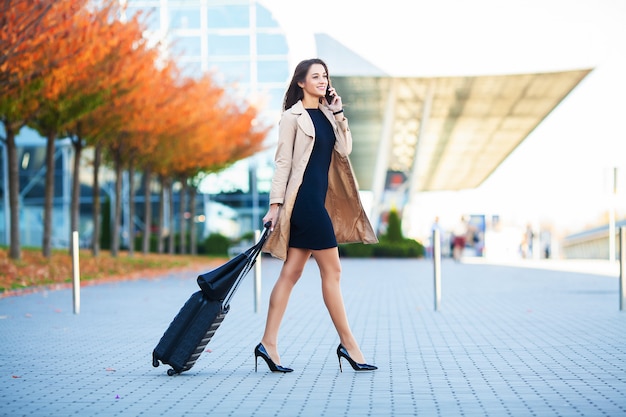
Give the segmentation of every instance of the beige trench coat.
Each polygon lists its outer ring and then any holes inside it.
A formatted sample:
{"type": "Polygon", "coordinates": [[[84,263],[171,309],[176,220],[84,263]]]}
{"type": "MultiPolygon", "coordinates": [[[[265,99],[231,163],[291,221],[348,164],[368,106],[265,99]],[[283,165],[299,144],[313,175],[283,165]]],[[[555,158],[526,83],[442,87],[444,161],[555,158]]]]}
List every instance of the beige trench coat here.
{"type": "MultiPolygon", "coordinates": [[[[314,145],[315,135],[314,123],[300,101],[283,113],[279,126],[279,136],[275,159],[275,169],[270,194],[270,204],[281,204],[278,221],[263,248],[264,251],[279,259],[286,260],[290,234],[290,221],[297,194],[314,145]]],[[[352,139],[347,119],[336,121],[331,111],[321,104],[319,107],[332,124],[336,140],[329,170],[328,187],[325,204],[333,225],[338,244],[359,242],[371,244],[379,242],[361,203],[356,180],[348,156],[352,148],[352,139]]]]}

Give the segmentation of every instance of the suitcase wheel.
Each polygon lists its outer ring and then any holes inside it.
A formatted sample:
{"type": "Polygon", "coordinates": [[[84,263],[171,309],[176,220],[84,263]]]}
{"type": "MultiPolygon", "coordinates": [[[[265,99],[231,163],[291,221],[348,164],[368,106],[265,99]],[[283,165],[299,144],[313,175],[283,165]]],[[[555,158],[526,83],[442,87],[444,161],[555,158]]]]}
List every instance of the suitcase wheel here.
{"type": "Polygon", "coordinates": [[[159,365],[159,360],[158,360],[156,352],[153,352],[153,359],[152,363],[153,367],[158,367],[159,365]]]}
{"type": "Polygon", "coordinates": [[[167,375],[170,376],[172,376],[178,373],[173,369],[168,369],[167,371],[167,375]]]}

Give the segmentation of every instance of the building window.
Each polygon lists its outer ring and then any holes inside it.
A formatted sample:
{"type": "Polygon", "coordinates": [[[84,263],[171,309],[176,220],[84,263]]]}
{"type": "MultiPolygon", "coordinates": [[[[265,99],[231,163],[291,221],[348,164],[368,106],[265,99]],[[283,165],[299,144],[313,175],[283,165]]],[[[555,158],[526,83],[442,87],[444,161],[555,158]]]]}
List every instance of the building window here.
{"type": "Polygon", "coordinates": [[[175,57],[186,56],[201,56],[201,38],[196,36],[197,37],[187,36],[178,36],[173,39],[171,46],[172,52],[175,57]]]}
{"type": "Polygon", "coordinates": [[[257,49],[259,55],[286,55],[288,52],[288,48],[286,40],[284,35],[280,34],[273,34],[257,33],[257,49]]]}
{"type": "Polygon", "coordinates": [[[249,13],[249,5],[228,5],[226,6],[208,6],[208,27],[212,29],[219,28],[248,28],[250,24],[249,13]]]}
{"type": "Polygon", "coordinates": [[[288,65],[286,61],[282,60],[277,60],[273,61],[258,61],[258,81],[263,83],[268,82],[284,82],[288,80],[289,76],[288,69],[288,65]]]}
{"type": "Polygon", "coordinates": [[[237,56],[241,55],[245,56],[249,56],[250,52],[250,37],[246,35],[209,35],[208,40],[208,51],[209,57],[222,56],[237,56]]]}
{"type": "Polygon", "coordinates": [[[170,6],[169,11],[169,28],[174,29],[199,29],[201,25],[200,20],[200,13],[199,9],[181,8],[173,6],[170,6]]]}
{"type": "Polygon", "coordinates": [[[237,82],[242,83],[250,83],[250,62],[248,58],[244,60],[223,61],[215,60],[210,61],[211,72],[215,74],[216,81],[227,83],[237,82]]]}
{"type": "Polygon", "coordinates": [[[158,31],[160,28],[160,7],[134,7],[128,6],[125,11],[127,19],[132,19],[135,15],[139,14],[139,21],[145,24],[148,30],[153,31],[158,31]]]}
{"type": "Polygon", "coordinates": [[[256,14],[257,20],[257,27],[269,28],[280,27],[276,21],[271,13],[265,8],[257,4],[256,14]]]}

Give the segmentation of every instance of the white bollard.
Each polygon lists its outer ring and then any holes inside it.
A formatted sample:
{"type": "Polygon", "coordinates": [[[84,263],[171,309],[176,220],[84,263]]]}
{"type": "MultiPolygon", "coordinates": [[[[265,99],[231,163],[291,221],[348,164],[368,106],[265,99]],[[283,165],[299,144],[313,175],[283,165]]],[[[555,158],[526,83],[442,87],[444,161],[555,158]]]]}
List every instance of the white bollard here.
{"type": "Polygon", "coordinates": [[[78,232],[73,230],[72,235],[72,254],[73,276],[73,302],[74,314],[79,314],[80,310],[80,284],[79,261],[79,249],[78,232]]]}
{"type": "MultiPolygon", "coordinates": [[[[259,312],[261,301],[261,264],[262,254],[258,254],[254,268],[254,312],[257,313],[259,312]]],[[[255,242],[259,241],[261,234],[260,230],[255,230],[255,242]]]]}
{"type": "Polygon", "coordinates": [[[434,307],[435,311],[439,311],[441,300],[441,253],[440,232],[437,228],[433,230],[432,245],[432,251],[434,270],[434,307]]]}
{"type": "Polygon", "coordinates": [[[619,309],[622,311],[626,310],[626,227],[620,227],[619,230],[619,309]]]}

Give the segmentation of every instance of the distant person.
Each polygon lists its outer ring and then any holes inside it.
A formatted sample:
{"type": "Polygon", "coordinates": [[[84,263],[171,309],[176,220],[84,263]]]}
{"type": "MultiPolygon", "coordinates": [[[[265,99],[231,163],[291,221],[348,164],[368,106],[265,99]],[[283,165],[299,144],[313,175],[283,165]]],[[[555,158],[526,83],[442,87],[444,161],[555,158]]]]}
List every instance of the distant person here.
{"type": "Polygon", "coordinates": [[[312,255],[320,269],[323,299],[338,334],[340,343],[336,350],[341,370],[341,359],[345,359],[356,371],[372,371],[378,367],[367,364],[349,325],[340,287],[341,267],[337,243],[345,242],[377,243],[376,236],[361,204],[356,183],[348,157],[352,147],[351,133],[343,109],[341,98],[330,84],[327,66],[321,59],[310,59],[298,63],[285,96],[275,159],[275,169],[270,192],[270,207],[263,219],[264,223],[271,222],[273,230],[263,250],[285,261],[271,294],[264,334],[261,341],[254,350],[255,364],[260,356],[273,372],[293,372],[291,368],[282,366],[278,350],[278,332],[292,289],[299,279],[307,262],[312,255]]]}
{"type": "Polygon", "coordinates": [[[431,226],[431,232],[434,232],[435,230],[442,231],[441,226],[439,222],[439,218],[440,217],[436,216],[431,226]]]}
{"type": "Polygon", "coordinates": [[[466,245],[468,232],[468,224],[465,216],[462,216],[459,221],[454,227],[452,231],[453,241],[452,239],[453,253],[453,259],[456,261],[460,261],[464,249],[466,245]]]}
{"type": "Polygon", "coordinates": [[[551,232],[547,230],[545,230],[541,232],[540,236],[540,240],[542,245],[543,251],[543,255],[545,259],[549,259],[551,255],[551,242],[552,238],[551,236],[551,232]]]}
{"type": "Polygon", "coordinates": [[[533,247],[534,233],[530,224],[526,225],[526,230],[523,236],[521,247],[522,253],[522,257],[526,259],[530,259],[532,257],[533,247]]]}

